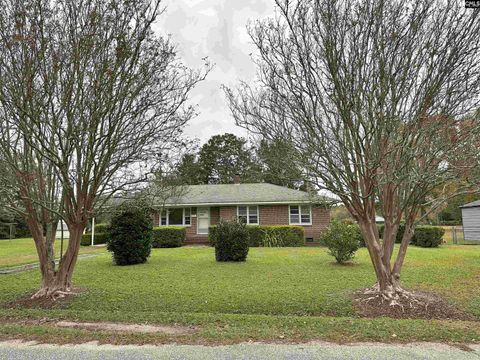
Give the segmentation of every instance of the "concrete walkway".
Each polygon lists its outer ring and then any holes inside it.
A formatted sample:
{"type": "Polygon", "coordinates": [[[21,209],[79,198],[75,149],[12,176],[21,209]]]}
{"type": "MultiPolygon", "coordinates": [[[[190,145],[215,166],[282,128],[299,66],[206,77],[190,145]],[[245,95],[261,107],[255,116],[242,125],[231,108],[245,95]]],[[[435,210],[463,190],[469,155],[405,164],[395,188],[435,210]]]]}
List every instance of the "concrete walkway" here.
{"type": "MultiPolygon", "coordinates": [[[[38,263],[33,263],[16,266],[1,268],[0,269],[0,275],[4,275],[22,272],[27,271],[38,268],[40,263],[36,262],[38,263]]],[[[82,255],[78,255],[78,260],[81,260],[97,256],[100,254],[80,254],[82,255]]],[[[56,260],[55,263],[57,265],[59,264],[59,260],[56,260]]]]}
{"type": "Polygon", "coordinates": [[[16,360],[31,359],[70,359],[74,360],[105,359],[134,359],[138,360],[149,359],[261,359],[384,359],[442,359],[455,360],[470,359],[480,359],[480,345],[473,346],[471,351],[467,351],[441,344],[428,343],[424,344],[395,345],[387,344],[370,344],[366,343],[351,345],[339,345],[327,343],[292,345],[258,344],[243,344],[211,347],[192,345],[133,346],[120,346],[88,344],[59,346],[55,345],[38,345],[34,343],[23,343],[15,341],[0,343],[0,359],[16,360]]]}

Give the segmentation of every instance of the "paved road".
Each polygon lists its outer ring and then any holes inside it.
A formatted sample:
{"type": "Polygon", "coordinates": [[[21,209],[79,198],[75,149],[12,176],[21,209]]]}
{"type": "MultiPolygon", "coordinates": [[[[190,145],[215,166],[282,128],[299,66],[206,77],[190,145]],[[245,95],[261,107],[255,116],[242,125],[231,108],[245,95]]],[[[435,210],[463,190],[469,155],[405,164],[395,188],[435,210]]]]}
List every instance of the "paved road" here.
{"type": "Polygon", "coordinates": [[[323,343],[308,345],[241,344],[228,346],[207,347],[203,346],[180,345],[146,346],[117,346],[105,345],[99,346],[92,344],[58,346],[54,345],[36,345],[14,342],[0,342],[0,359],[4,360],[43,359],[70,359],[74,360],[107,359],[133,359],[137,360],[150,359],[260,359],[299,359],[303,360],[312,359],[433,359],[461,360],[466,359],[480,359],[480,346],[474,347],[474,351],[469,352],[439,344],[405,345],[360,344],[356,345],[338,345],[323,343]]]}

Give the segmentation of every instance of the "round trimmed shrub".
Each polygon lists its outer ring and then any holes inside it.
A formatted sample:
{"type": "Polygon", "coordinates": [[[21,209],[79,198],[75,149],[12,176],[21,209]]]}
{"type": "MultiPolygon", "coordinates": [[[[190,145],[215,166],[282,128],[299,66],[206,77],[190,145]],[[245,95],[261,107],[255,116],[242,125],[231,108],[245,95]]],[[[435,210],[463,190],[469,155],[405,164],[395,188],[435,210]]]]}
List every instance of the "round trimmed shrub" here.
{"type": "Polygon", "coordinates": [[[320,239],[322,244],[324,244],[329,250],[329,254],[335,258],[338,263],[343,263],[352,259],[360,246],[357,227],[354,225],[347,225],[335,220],[332,221],[328,230],[322,234],[320,239]]]}
{"type": "Polygon", "coordinates": [[[442,242],[445,231],[442,227],[426,226],[417,226],[411,241],[414,245],[427,248],[430,247],[438,247],[442,242]]]}
{"type": "Polygon", "coordinates": [[[215,253],[216,261],[245,261],[247,257],[249,249],[249,233],[244,223],[237,221],[238,220],[228,221],[221,220],[215,230],[215,238],[214,242],[215,246],[215,253]]]}
{"type": "Polygon", "coordinates": [[[152,218],[147,206],[141,203],[137,202],[132,204],[122,204],[112,218],[107,245],[107,249],[112,253],[115,264],[120,265],[128,265],[145,263],[151,252],[152,244],[152,218]]]}

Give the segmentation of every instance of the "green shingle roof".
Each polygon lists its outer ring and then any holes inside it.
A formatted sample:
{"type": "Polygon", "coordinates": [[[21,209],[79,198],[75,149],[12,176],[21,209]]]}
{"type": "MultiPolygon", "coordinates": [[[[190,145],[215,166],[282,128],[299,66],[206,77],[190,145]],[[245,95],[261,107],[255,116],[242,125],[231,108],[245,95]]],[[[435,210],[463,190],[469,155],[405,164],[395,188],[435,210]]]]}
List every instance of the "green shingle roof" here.
{"type": "Polygon", "coordinates": [[[329,200],[329,199],[305,192],[267,183],[247,183],[243,184],[229,184],[207,185],[192,185],[186,186],[183,195],[167,200],[165,205],[169,206],[182,205],[226,205],[247,204],[310,203],[321,203],[329,200]]]}

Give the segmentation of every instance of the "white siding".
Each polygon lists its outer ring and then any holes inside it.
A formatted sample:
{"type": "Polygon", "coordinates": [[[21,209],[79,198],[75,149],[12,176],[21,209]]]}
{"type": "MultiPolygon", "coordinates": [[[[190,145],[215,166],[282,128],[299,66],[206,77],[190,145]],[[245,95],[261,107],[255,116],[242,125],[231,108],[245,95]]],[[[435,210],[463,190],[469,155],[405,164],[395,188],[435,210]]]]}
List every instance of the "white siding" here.
{"type": "Polygon", "coordinates": [[[480,241],[480,207],[473,207],[469,208],[462,208],[462,218],[464,234],[464,240],[476,241],[480,241]]]}

